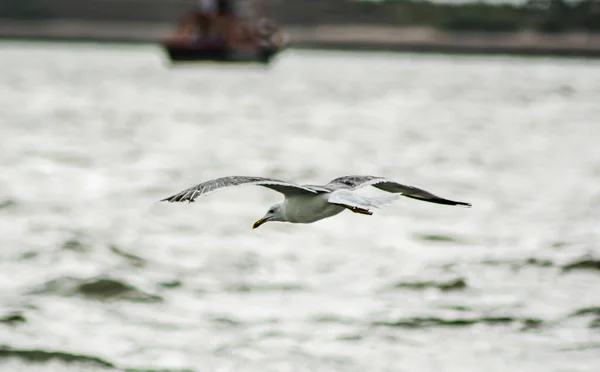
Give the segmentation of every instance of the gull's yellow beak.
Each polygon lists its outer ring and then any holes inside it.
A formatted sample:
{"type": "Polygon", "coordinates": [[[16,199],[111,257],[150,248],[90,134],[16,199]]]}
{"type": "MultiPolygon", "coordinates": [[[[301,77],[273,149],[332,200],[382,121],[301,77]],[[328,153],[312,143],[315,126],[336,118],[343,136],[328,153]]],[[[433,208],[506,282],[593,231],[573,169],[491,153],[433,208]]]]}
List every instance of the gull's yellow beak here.
{"type": "Polygon", "coordinates": [[[255,229],[257,228],[268,221],[270,219],[268,218],[261,218],[254,223],[252,228],[255,229]]]}

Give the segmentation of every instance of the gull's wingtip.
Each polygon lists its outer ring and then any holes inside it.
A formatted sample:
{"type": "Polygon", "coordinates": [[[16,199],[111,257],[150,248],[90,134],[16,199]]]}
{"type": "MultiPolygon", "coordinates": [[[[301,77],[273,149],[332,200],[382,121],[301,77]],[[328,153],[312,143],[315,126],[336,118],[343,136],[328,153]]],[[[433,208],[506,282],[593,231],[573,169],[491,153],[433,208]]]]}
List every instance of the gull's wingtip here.
{"type": "Polygon", "coordinates": [[[168,202],[170,203],[175,202],[190,201],[191,203],[191,200],[184,198],[182,194],[174,194],[176,195],[172,195],[161,200],[158,202],[168,202]]]}
{"type": "Polygon", "coordinates": [[[428,198],[417,196],[404,194],[406,197],[427,202],[451,206],[457,206],[465,208],[471,208],[471,203],[462,202],[453,200],[446,199],[434,196],[428,198]]]}
{"type": "Polygon", "coordinates": [[[173,203],[176,202],[186,202],[191,203],[195,202],[194,198],[192,197],[187,193],[180,193],[168,197],[161,200],[156,203],[165,202],[173,203]]]}
{"type": "Polygon", "coordinates": [[[173,196],[172,196],[165,198],[158,201],[156,202],[172,202],[173,196]]]}

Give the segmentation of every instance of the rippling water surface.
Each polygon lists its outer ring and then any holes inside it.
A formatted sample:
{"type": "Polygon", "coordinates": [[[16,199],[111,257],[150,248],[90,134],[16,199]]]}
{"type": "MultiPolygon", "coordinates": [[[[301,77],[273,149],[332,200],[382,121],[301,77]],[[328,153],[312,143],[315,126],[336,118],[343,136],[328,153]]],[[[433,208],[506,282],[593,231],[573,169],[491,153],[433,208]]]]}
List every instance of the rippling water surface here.
{"type": "Polygon", "coordinates": [[[13,371],[457,371],[598,371],[600,366],[600,66],[596,61],[301,52],[287,51],[271,67],[207,65],[170,68],[159,49],[150,47],[1,43],[0,56],[0,370],[13,371]],[[251,186],[221,191],[190,205],[155,202],[203,180],[226,175],[266,175],[304,183],[323,183],[344,174],[376,174],[424,188],[442,196],[473,203],[473,209],[452,208],[404,198],[370,216],[347,213],[310,225],[267,224],[253,231],[250,225],[281,197],[273,191],[251,186]]]}

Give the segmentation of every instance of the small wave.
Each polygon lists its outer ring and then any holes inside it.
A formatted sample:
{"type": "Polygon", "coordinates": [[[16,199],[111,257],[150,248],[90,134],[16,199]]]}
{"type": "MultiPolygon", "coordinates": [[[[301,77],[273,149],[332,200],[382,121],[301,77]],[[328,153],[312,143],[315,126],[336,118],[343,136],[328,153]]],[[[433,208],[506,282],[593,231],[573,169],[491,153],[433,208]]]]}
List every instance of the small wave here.
{"type": "Polygon", "coordinates": [[[61,248],[64,250],[79,252],[84,252],[88,251],[88,247],[82,242],[76,238],[72,238],[67,240],[62,244],[61,248]]]}
{"type": "Polygon", "coordinates": [[[363,335],[359,334],[346,334],[348,335],[344,335],[337,337],[337,340],[342,341],[359,341],[363,339],[364,337],[363,335]]]}
{"type": "Polygon", "coordinates": [[[144,292],[132,285],[117,279],[101,277],[85,280],[69,277],[63,277],[57,279],[51,280],[32,292],[32,294],[48,294],[71,295],[78,294],[90,299],[103,300],[126,300],[138,302],[157,302],[162,301],[161,297],[157,295],[144,292]]]}
{"type": "Polygon", "coordinates": [[[0,210],[5,209],[7,209],[13,207],[17,205],[17,202],[11,199],[6,199],[8,200],[0,201],[0,210]]]}
{"type": "Polygon", "coordinates": [[[450,291],[463,290],[467,288],[467,281],[463,278],[457,278],[446,281],[405,281],[398,282],[393,285],[393,288],[404,289],[418,290],[422,290],[431,288],[435,288],[444,291],[450,291]]]}
{"type": "Polygon", "coordinates": [[[24,251],[19,257],[20,260],[29,260],[34,259],[39,256],[39,252],[33,251],[24,251]]]}
{"type": "Polygon", "coordinates": [[[27,322],[27,320],[25,316],[20,313],[13,313],[0,317],[0,323],[11,325],[14,325],[27,322]]]}
{"type": "Polygon", "coordinates": [[[232,318],[227,316],[220,315],[218,316],[214,316],[210,318],[211,323],[215,324],[217,326],[225,328],[230,328],[242,326],[243,324],[241,321],[233,319],[232,318]]]}
{"type": "Polygon", "coordinates": [[[577,310],[570,314],[569,317],[588,315],[593,314],[591,315],[596,315],[600,316],[600,306],[598,307],[588,307],[577,310]]]}
{"type": "Polygon", "coordinates": [[[509,316],[484,316],[482,317],[458,318],[448,319],[436,317],[415,317],[393,321],[378,321],[371,323],[375,326],[384,326],[408,328],[450,327],[463,327],[477,324],[498,325],[502,325],[518,323],[522,325],[522,329],[537,328],[543,324],[542,320],[534,318],[524,318],[509,316]]]}
{"type": "Polygon", "coordinates": [[[161,297],[156,295],[146,293],[127,283],[117,280],[109,278],[99,278],[80,283],[77,287],[77,292],[87,297],[102,299],[113,298],[121,298],[134,301],[151,302],[162,301],[161,297]]]}
{"type": "Polygon", "coordinates": [[[590,258],[584,258],[567,264],[563,266],[563,271],[567,272],[574,270],[593,270],[600,271],[600,259],[590,258]]]}
{"type": "Polygon", "coordinates": [[[439,234],[415,234],[414,236],[415,238],[420,240],[437,242],[448,243],[467,243],[464,240],[454,236],[439,234]]]}
{"type": "Polygon", "coordinates": [[[175,280],[165,281],[159,282],[158,285],[163,288],[170,289],[179,288],[184,285],[182,281],[178,279],[173,279],[175,280]]]}
{"type": "Polygon", "coordinates": [[[359,322],[360,321],[350,318],[332,314],[322,314],[320,315],[312,316],[311,321],[321,323],[333,323],[349,325],[355,324],[359,322]]]}
{"type": "Polygon", "coordinates": [[[556,265],[552,261],[548,259],[544,259],[540,258],[530,257],[523,262],[523,266],[547,267],[549,267],[555,266],[556,265]]]}
{"type": "Polygon", "coordinates": [[[5,346],[0,346],[0,358],[15,357],[28,362],[37,363],[47,362],[53,360],[58,360],[65,363],[73,363],[91,365],[108,369],[118,369],[113,363],[94,356],[77,354],[61,351],[52,351],[37,349],[15,349],[5,346]]]}
{"type": "Polygon", "coordinates": [[[137,267],[141,267],[145,265],[147,261],[140,257],[126,252],[114,245],[111,245],[110,248],[111,252],[121,257],[126,259],[131,265],[137,267]]]}
{"type": "Polygon", "coordinates": [[[600,349],[600,343],[583,343],[585,344],[580,344],[559,349],[561,351],[580,351],[596,349],[600,349]]]}
{"type": "Polygon", "coordinates": [[[555,267],[556,265],[552,260],[541,258],[534,257],[530,257],[523,260],[499,259],[489,259],[479,262],[484,265],[493,266],[509,266],[513,269],[521,269],[525,267],[535,267],[544,268],[555,267]]]}
{"type": "Polygon", "coordinates": [[[74,353],[63,351],[36,349],[15,349],[8,346],[4,346],[0,345],[0,358],[17,358],[30,363],[44,363],[52,361],[57,361],[68,364],[72,364],[85,365],[89,367],[102,368],[108,370],[115,370],[127,372],[195,372],[190,369],[169,369],[137,368],[121,368],[111,362],[95,356],[74,353]]]}
{"type": "Polygon", "coordinates": [[[226,287],[226,291],[231,292],[255,292],[278,291],[300,291],[306,288],[300,284],[290,283],[277,283],[259,284],[243,283],[239,283],[226,287]]]}
{"type": "Polygon", "coordinates": [[[470,312],[474,310],[472,307],[464,305],[439,305],[435,307],[442,309],[445,309],[463,312],[470,312]]]}
{"type": "Polygon", "coordinates": [[[568,318],[581,317],[592,317],[592,319],[588,325],[591,328],[600,328],[600,306],[596,307],[588,307],[577,310],[568,315],[568,318]]]}

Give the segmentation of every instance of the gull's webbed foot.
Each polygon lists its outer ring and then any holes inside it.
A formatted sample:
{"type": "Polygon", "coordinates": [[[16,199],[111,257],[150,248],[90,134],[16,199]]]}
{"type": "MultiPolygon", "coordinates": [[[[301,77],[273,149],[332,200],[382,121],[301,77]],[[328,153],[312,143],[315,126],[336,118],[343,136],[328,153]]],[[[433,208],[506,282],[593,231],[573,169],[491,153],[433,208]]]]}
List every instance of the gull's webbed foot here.
{"type": "Polygon", "coordinates": [[[348,207],[349,210],[355,213],[368,215],[372,215],[374,213],[366,209],[355,207],[348,207]]]}

